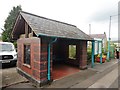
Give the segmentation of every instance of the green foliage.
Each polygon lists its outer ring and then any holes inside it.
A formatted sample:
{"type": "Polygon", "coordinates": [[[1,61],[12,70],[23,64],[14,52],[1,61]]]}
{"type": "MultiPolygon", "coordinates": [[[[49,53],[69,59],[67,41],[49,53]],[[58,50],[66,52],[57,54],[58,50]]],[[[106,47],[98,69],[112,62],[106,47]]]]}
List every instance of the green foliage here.
{"type": "Polygon", "coordinates": [[[92,50],[89,46],[87,49],[87,64],[90,64],[92,59],[92,50]]]}
{"type": "Polygon", "coordinates": [[[108,40],[106,43],[105,51],[108,52],[108,40]]]}
{"type": "MultiPolygon", "coordinates": [[[[88,65],[91,64],[92,60],[92,52],[91,48],[87,48],[87,63],[88,65]]],[[[96,56],[98,55],[94,55],[94,58],[98,57],[96,56]]],[[[95,63],[95,58],[94,61],[95,63]]]]}
{"type": "Polygon", "coordinates": [[[16,41],[14,42],[13,43],[16,49],[17,47],[17,42],[16,41]]]}
{"type": "Polygon", "coordinates": [[[2,38],[0,35],[0,40],[1,42],[2,38]]]}
{"type": "Polygon", "coordinates": [[[69,45],[69,58],[72,59],[76,59],[76,46],[74,45],[69,45]]]}
{"type": "Polygon", "coordinates": [[[4,30],[2,34],[2,41],[6,42],[10,42],[11,40],[11,35],[15,21],[20,10],[22,10],[21,7],[22,6],[16,6],[18,7],[13,7],[13,8],[10,12],[6,20],[5,19],[4,30]]]}
{"type": "Polygon", "coordinates": [[[90,64],[92,59],[91,54],[92,56],[92,53],[89,49],[87,52],[87,64],[90,64]]]}

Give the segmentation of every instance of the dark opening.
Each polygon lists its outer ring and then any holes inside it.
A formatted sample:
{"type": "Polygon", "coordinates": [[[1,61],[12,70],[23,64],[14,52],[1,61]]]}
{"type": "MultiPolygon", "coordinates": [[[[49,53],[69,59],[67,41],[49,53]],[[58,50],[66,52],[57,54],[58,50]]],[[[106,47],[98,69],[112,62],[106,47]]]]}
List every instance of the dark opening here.
{"type": "Polygon", "coordinates": [[[30,46],[31,45],[24,45],[24,63],[30,65],[31,63],[30,64],[31,59],[30,57],[31,55],[30,51],[31,53],[30,46]]]}
{"type": "Polygon", "coordinates": [[[30,27],[29,25],[28,27],[28,34],[32,32],[31,28],[30,27]]]}
{"type": "Polygon", "coordinates": [[[73,41],[69,40],[65,40],[67,39],[61,40],[63,39],[58,39],[57,42],[53,43],[52,54],[53,68],[52,66],[53,70],[52,74],[53,76],[54,81],[55,79],[59,79],[66,76],[73,74],[77,72],[79,72],[79,68],[77,64],[78,64],[76,54],[77,56],[77,50],[76,52],[77,48],[77,45],[73,43],[70,43],[73,41]]]}

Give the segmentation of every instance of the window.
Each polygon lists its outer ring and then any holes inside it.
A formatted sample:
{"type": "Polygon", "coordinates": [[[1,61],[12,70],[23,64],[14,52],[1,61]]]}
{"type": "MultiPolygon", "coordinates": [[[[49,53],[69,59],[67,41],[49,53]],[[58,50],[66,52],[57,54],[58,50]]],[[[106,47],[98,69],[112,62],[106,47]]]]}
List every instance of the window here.
{"type": "Polygon", "coordinates": [[[13,44],[0,44],[0,52],[7,51],[13,51],[14,49],[12,45],[13,44]]]}
{"type": "Polygon", "coordinates": [[[26,64],[30,65],[31,57],[30,58],[31,54],[30,45],[24,45],[24,64],[26,64]]]}
{"type": "Polygon", "coordinates": [[[76,59],[76,45],[69,45],[69,58],[72,59],[76,59]]]}

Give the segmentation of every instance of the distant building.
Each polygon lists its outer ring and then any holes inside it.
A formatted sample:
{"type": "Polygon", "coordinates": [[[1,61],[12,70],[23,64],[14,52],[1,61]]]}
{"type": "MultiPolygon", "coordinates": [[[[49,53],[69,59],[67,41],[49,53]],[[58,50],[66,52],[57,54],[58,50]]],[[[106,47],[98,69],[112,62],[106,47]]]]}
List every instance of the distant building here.
{"type": "Polygon", "coordinates": [[[117,40],[110,41],[116,45],[116,47],[120,47],[120,40],[118,41],[119,40],[117,40]]]}
{"type": "Polygon", "coordinates": [[[104,34],[90,34],[90,36],[94,39],[101,39],[102,41],[102,45],[104,49],[104,51],[107,47],[107,37],[105,31],[104,34]]]}

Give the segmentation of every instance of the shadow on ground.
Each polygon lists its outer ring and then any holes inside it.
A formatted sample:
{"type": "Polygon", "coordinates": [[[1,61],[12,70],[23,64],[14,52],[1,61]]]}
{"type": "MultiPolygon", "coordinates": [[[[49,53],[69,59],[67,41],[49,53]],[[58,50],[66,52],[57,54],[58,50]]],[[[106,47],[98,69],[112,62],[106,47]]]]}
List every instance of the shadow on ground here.
{"type": "Polygon", "coordinates": [[[0,69],[5,69],[9,68],[16,67],[16,64],[13,64],[8,63],[0,65],[0,69]]]}

